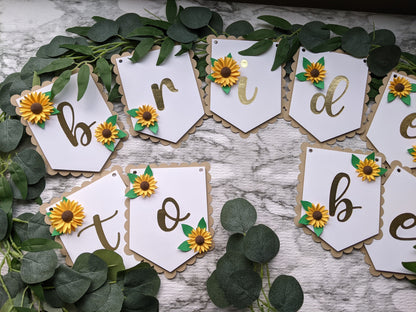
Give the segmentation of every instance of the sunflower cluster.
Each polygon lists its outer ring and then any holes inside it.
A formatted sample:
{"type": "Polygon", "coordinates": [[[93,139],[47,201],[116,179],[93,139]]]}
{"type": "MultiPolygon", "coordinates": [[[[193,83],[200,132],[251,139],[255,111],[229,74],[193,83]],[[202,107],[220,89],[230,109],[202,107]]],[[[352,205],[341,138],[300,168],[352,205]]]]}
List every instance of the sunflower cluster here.
{"type": "Polygon", "coordinates": [[[310,202],[306,201],[301,201],[302,206],[306,212],[299,221],[300,224],[309,225],[313,226],[315,234],[319,237],[322,233],[325,225],[328,223],[329,217],[328,211],[323,205],[317,204],[316,205],[310,202]]]}
{"type": "Polygon", "coordinates": [[[62,201],[58,202],[55,207],[54,206],[48,214],[50,219],[55,235],[66,234],[71,234],[71,232],[75,231],[77,227],[81,226],[83,224],[83,220],[85,216],[83,211],[83,207],[76,201],[68,199],[64,197],[62,201]]]}
{"type": "Polygon", "coordinates": [[[20,101],[20,105],[19,110],[22,117],[27,121],[33,124],[36,124],[44,129],[46,120],[50,120],[50,115],[54,115],[60,112],[54,108],[48,94],[40,92],[33,92],[24,96],[24,98],[20,101]]]}
{"type": "Polygon", "coordinates": [[[303,61],[303,67],[305,70],[305,72],[302,72],[296,75],[296,78],[300,81],[311,81],[313,85],[320,89],[324,89],[324,79],[326,75],[324,56],[315,63],[311,62],[306,58],[304,56],[303,61]]]}
{"type": "Polygon", "coordinates": [[[192,228],[190,225],[182,224],[182,228],[185,235],[189,238],[183,242],[178,248],[180,250],[186,252],[192,250],[197,253],[203,253],[209,250],[212,246],[212,235],[207,229],[207,225],[204,218],[201,218],[196,228],[192,228]]]}
{"type": "Polygon", "coordinates": [[[224,92],[227,94],[230,92],[232,86],[237,83],[240,75],[240,70],[239,72],[240,67],[237,63],[237,61],[233,59],[231,54],[226,55],[228,56],[217,59],[212,58],[211,61],[212,66],[211,69],[212,73],[208,77],[210,80],[220,85],[224,92]]]}

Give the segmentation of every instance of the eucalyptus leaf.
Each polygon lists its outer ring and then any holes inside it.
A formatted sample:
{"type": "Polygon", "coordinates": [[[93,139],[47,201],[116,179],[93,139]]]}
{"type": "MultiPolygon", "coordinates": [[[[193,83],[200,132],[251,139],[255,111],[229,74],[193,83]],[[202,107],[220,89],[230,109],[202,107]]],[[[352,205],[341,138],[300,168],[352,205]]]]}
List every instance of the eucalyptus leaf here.
{"type": "Polygon", "coordinates": [[[367,64],[370,72],[379,77],[383,77],[397,65],[400,59],[401,50],[398,46],[394,45],[390,45],[379,47],[371,51],[368,56],[367,60],[367,64]]]}
{"type": "Polygon", "coordinates": [[[96,290],[92,292],[86,293],[76,304],[77,308],[82,312],[90,312],[101,311],[103,306],[105,304],[110,293],[110,284],[107,283],[103,285],[103,286],[96,290]]]}
{"type": "Polygon", "coordinates": [[[208,25],[197,30],[199,38],[202,38],[211,34],[217,35],[222,34],[223,30],[224,23],[222,18],[218,13],[214,12],[212,12],[212,16],[210,20],[208,25]]]}
{"type": "Polygon", "coordinates": [[[53,100],[56,95],[63,90],[63,89],[68,83],[70,79],[71,74],[71,70],[65,70],[58,78],[53,84],[51,91],[51,94],[50,99],[53,100]]]}
{"type": "Polygon", "coordinates": [[[227,299],[224,291],[221,287],[217,279],[217,271],[213,271],[209,278],[208,279],[206,285],[208,294],[211,300],[217,307],[221,308],[225,308],[229,306],[230,304],[227,299]]]}
{"type": "Polygon", "coordinates": [[[166,15],[168,22],[173,23],[175,23],[174,22],[176,18],[178,9],[177,7],[176,0],[167,0],[166,5],[166,15]]]}
{"type": "Polygon", "coordinates": [[[83,253],[77,257],[73,266],[73,270],[74,270],[83,275],[91,280],[91,284],[88,290],[90,292],[92,292],[99,288],[105,283],[107,279],[108,267],[107,263],[99,257],[93,254],[89,253],[83,253]]]}
{"type": "Polygon", "coordinates": [[[349,30],[349,28],[341,25],[332,24],[328,24],[323,27],[323,28],[331,31],[337,35],[342,36],[349,30]]]}
{"type": "Polygon", "coordinates": [[[157,61],[156,65],[161,65],[173,50],[175,44],[174,41],[167,37],[163,42],[162,41],[161,47],[157,61]]]}
{"type": "Polygon", "coordinates": [[[116,281],[117,279],[117,273],[125,269],[122,257],[118,254],[116,252],[104,249],[102,249],[94,252],[93,254],[97,256],[106,262],[108,267],[107,279],[110,281],[116,281]]]}
{"type": "MultiPolygon", "coordinates": [[[[4,283],[7,288],[10,295],[13,298],[26,286],[24,282],[23,282],[19,273],[11,271],[6,274],[2,276],[3,280],[4,283]]],[[[0,287],[0,306],[4,305],[8,298],[8,297],[3,288],[4,287],[0,287]]]]}
{"type": "Polygon", "coordinates": [[[104,303],[101,307],[99,311],[102,312],[116,312],[121,311],[124,299],[124,296],[122,291],[120,287],[116,284],[110,284],[110,292],[104,303]]]}
{"type": "Polygon", "coordinates": [[[282,38],[277,46],[273,65],[271,70],[274,71],[284,63],[288,61],[290,57],[288,54],[290,49],[289,40],[286,38],[282,38]]]}
{"type": "Polygon", "coordinates": [[[13,119],[7,119],[0,123],[0,152],[4,152],[6,153],[11,151],[15,149],[19,144],[23,134],[23,126],[20,121],[13,119]]]}
{"type": "Polygon", "coordinates": [[[60,265],[56,270],[53,280],[53,285],[59,298],[64,302],[69,303],[73,303],[77,301],[86,293],[90,286],[91,280],[83,275],[70,268],[65,265],[60,265]]]}
{"type": "MultiPolygon", "coordinates": [[[[13,228],[12,231],[13,236],[14,240],[19,239],[17,240],[23,241],[28,239],[27,233],[28,223],[24,222],[20,222],[14,221],[12,225],[13,228]]],[[[33,213],[24,213],[16,217],[20,220],[25,221],[29,221],[34,215],[33,213]]]]}
{"type": "Polygon", "coordinates": [[[116,19],[116,23],[117,23],[119,27],[118,32],[120,35],[124,37],[131,32],[132,29],[135,29],[140,27],[143,26],[143,25],[140,19],[140,16],[135,13],[127,13],[123,15],[116,19]]]}
{"type": "Polygon", "coordinates": [[[235,37],[244,36],[254,31],[254,29],[252,25],[248,22],[244,20],[240,20],[235,22],[234,22],[227,27],[225,31],[227,34],[235,36],[235,37]]]}
{"type": "Polygon", "coordinates": [[[37,183],[40,179],[44,177],[46,173],[46,170],[44,162],[42,158],[35,150],[31,149],[23,149],[16,154],[12,159],[12,161],[18,164],[22,168],[26,175],[28,184],[33,184],[37,183]]]}
{"type": "Polygon", "coordinates": [[[252,270],[241,270],[235,272],[231,275],[228,283],[226,288],[224,289],[227,300],[235,307],[241,309],[245,308],[251,305],[255,300],[259,298],[260,293],[262,286],[262,281],[258,273],[252,270]]]}
{"type": "Polygon", "coordinates": [[[76,27],[67,28],[66,31],[72,33],[85,37],[89,36],[88,35],[88,33],[91,27],[87,26],[86,28],[85,26],[83,27],[78,26],[76,27]]]}
{"type": "Polygon", "coordinates": [[[276,27],[277,28],[285,30],[291,30],[292,26],[289,22],[282,18],[276,16],[266,15],[261,15],[263,16],[259,16],[258,19],[262,20],[276,27]]]}
{"type": "Polygon", "coordinates": [[[110,92],[111,88],[112,76],[111,67],[109,63],[103,58],[99,58],[96,63],[96,70],[98,75],[101,79],[104,85],[108,92],[110,92]]]}
{"type": "Polygon", "coordinates": [[[193,43],[192,45],[192,41],[191,43],[181,44],[181,49],[177,54],[176,52],[175,56],[179,56],[187,52],[192,49],[193,43]]]}
{"type": "Polygon", "coordinates": [[[45,188],[46,184],[46,181],[44,177],[34,184],[29,184],[28,187],[27,199],[29,199],[33,200],[38,198],[41,194],[45,188]]]}
{"type": "Polygon", "coordinates": [[[22,250],[32,252],[37,252],[41,251],[57,249],[61,249],[62,247],[60,244],[52,240],[43,238],[33,238],[27,240],[22,243],[21,248],[22,250]]]}
{"type": "Polygon", "coordinates": [[[118,280],[122,282],[125,294],[132,292],[139,293],[144,295],[153,296],[157,296],[158,292],[160,288],[160,279],[156,271],[148,265],[140,263],[134,267],[119,273],[118,280]]]}
{"type": "Polygon", "coordinates": [[[111,102],[120,102],[121,100],[121,95],[118,90],[120,86],[116,83],[111,90],[109,94],[108,100],[111,102]]]}
{"type": "Polygon", "coordinates": [[[14,192],[14,197],[17,198],[26,199],[27,197],[28,191],[28,187],[27,178],[25,173],[21,167],[16,163],[15,162],[11,162],[8,169],[9,169],[11,179],[13,183],[12,188],[14,184],[19,191],[19,195],[14,192]]]}
{"type": "Polygon", "coordinates": [[[267,263],[276,256],[278,252],[280,247],[280,243],[278,237],[273,230],[263,224],[259,224],[250,228],[246,234],[243,241],[244,251],[245,256],[250,260],[254,262],[261,263],[267,263]]]}
{"type": "Polygon", "coordinates": [[[244,254],[244,247],[243,243],[244,239],[244,235],[240,233],[233,233],[229,238],[226,247],[226,252],[234,252],[244,254]]]}
{"type": "Polygon", "coordinates": [[[62,48],[61,45],[66,44],[75,44],[75,39],[71,37],[63,36],[57,36],[52,39],[50,43],[39,48],[39,49],[36,54],[37,57],[45,58],[52,57],[52,58],[60,56],[64,54],[68,51],[68,49],[62,48]]]}
{"type": "Polygon", "coordinates": [[[331,51],[333,51],[341,47],[342,42],[342,38],[340,37],[333,37],[321,43],[320,44],[314,47],[311,51],[315,53],[331,51]]]}
{"type": "Polygon", "coordinates": [[[198,29],[208,25],[210,20],[212,16],[212,14],[211,10],[205,7],[186,7],[179,15],[179,17],[184,26],[191,29],[198,29]]]}
{"type": "Polygon", "coordinates": [[[298,282],[294,277],[286,275],[281,275],[276,278],[271,287],[269,293],[269,298],[270,302],[278,311],[283,312],[293,312],[297,311],[302,307],[304,298],[303,290],[298,282]]]}
{"type": "Polygon", "coordinates": [[[8,218],[6,212],[1,209],[0,210],[0,241],[2,241],[6,236],[8,232],[8,218]]]}
{"type": "Polygon", "coordinates": [[[131,312],[159,312],[159,303],[156,297],[151,296],[147,296],[140,293],[133,292],[129,292],[128,294],[124,293],[125,296],[123,304],[122,311],[131,312]]]}
{"type": "Polygon", "coordinates": [[[45,217],[42,213],[38,212],[35,215],[28,220],[28,238],[42,238],[51,240],[52,238],[49,231],[49,225],[45,223],[45,217]]]}
{"type": "Polygon", "coordinates": [[[253,263],[245,257],[242,253],[236,252],[227,252],[219,259],[216,266],[217,274],[217,279],[222,288],[224,289],[227,287],[231,274],[237,271],[242,270],[253,270],[253,263]]]}
{"type": "Polygon", "coordinates": [[[13,194],[12,189],[9,183],[9,182],[5,176],[0,176],[0,209],[4,211],[7,215],[8,214],[12,212],[13,197],[13,194]]]}
{"type": "Polygon", "coordinates": [[[16,109],[17,108],[10,103],[10,98],[11,94],[10,93],[10,89],[12,85],[12,82],[10,82],[4,83],[4,81],[0,88],[0,109],[4,112],[9,116],[17,116],[16,109]]]}
{"type": "Polygon", "coordinates": [[[377,45],[383,46],[390,45],[394,45],[396,41],[396,38],[393,32],[387,29],[380,29],[374,31],[369,34],[369,37],[372,42],[372,44],[377,45]]]}
{"type": "Polygon", "coordinates": [[[227,201],[224,205],[221,212],[221,223],[224,228],[228,231],[232,232],[243,233],[247,232],[255,223],[257,218],[257,213],[254,207],[246,200],[242,198],[239,198],[227,201]]]}
{"type": "Polygon", "coordinates": [[[276,33],[274,30],[268,29],[259,29],[250,33],[243,37],[247,40],[254,40],[258,41],[259,40],[271,38],[275,38],[276,37],[276,33]]]}
{"type": "Polygon", "coordinates": [[[131,38],[139,36],[143,36],[160,37],[164,35],[163,31],[160,30],[160,29],[150,26],[142,26],[140,27],[135,29],[128,34],[127,33],[126,38],[131,38]]]}
{"type": "Polygon", "coordinates": [[[349,54],[353,56],[358,58],[367,57],[371,45],[371,41],[369,37],[367,32],[361,27],[355,27],[350,29],[343,35],[342,40],[342,49],[349,54]]]}
{"type": "Polygon", "coordinates": [[[154,42],[152,38],[145,38],[137,45],[134,51],[133,56],[129,59],[134,63],[135,63],[142,59],[151,49],[153,46],[154,42]]]}
{"type": "Polygon", "coordinates": [[[90,75],[90,69],[88,65],[85,64],[80,67],[77,77],[77,84],[78,88],[77,101],[80,101],[81,97],[82,98],[86,91],[88,86],[90,75]]]}
{"type": "Polygon", "coordinates": [[[162,20],[158,20],[142,17],[140,17],[140,19],[143,25],[148,25],[156,27],[161,29],[166,30],[170,27],[171,23],[162,20]]]}
{"type": "Polygon", "coordinates": [[[34,74],[35,71],[39,74],[38,72],[43,68],[50,64],[50,63],[54,61],[54,59],[53,58],[49,58],[31,57],[28,62],[24,65],[21,71],[21,77],[24,79],[30,77],[34,74]]]}
{"type": "Polygon", "coordinates": [[[91,48],[90,47],[76,44],[64,44],[60,46],[62,47],[72,51],[82,54],[82,55],[91,56],[93,55],[93,52],[91,48]]]}
{"type": "MultiPolygon", "coordinates": [[[[27,89],[31,89],[32,85],[32,78],[30,77],[24,79],[19,75],[13,82],[10,87],[10,91],[9,89],[10,95],[19,94],[21,94],[22,91],[27,89]]],[[[14,110],[17,108],[13,107],[14,110]]],[[[10,103],[10,98],[9,101],[10,103]]]]}
{"type": "Polygon", "coordinates": [[[298,35],[299,40],[302,46],[303,46],[308,50],[312,51],[316,47],[330,38],[330,31],[324,28],[325,24],[319,21],[314,21],[306,24],[302,27],[298,35]]]}
{"type": "Polygon", "coordinates": [[[47,251],[33,252],[29,252],[24,255],[22,261],[20,274],[23,281],[28,284],[33,284],[42,282],[47,280],[54,275],[57,264],[57,257],[54,250],[45,250],[47,251]]]}
{"type": "Polygon", "coordinates": [[[176,23],[171,25],[167,30],[167,35],[173,40],[182,43],[189,43],[198,39],[198,35],[194,33],[187,29],[183,24],[178,21],[176,23]]]}
{"type": "Polygon", "coordinates": [[[90,28],[87,33],[87,37],[93,41],[101,43],[118,34],[118,28],[119,28],[118,24],[114,21],[108,20],[109,19],[104,19],[99,21],[90,28]]]}
{"type": "Polygon", "coordinates": [[[248,48],[239,52],[240,55],[251,56],[257,56],[262,54],[268,51],[271,47],[273,45],[273,41],[268,39],[264,39],[262,40],[257,42],[248,48]]]}

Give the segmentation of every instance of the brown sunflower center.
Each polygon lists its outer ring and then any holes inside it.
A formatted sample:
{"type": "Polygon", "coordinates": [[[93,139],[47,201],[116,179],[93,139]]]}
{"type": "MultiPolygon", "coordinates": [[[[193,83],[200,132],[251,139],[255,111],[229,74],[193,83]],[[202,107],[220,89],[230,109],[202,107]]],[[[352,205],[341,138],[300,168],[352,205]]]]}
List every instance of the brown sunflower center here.
{"type": "Polygon", "coordinates": [[[150,186],[149,182],[145,181],[143,181],[140,183],[140,187],[143,191],[147,191],[148,190],[150,186]]]}
{"type": "Polygon", "coordinates": [[[102,132],[102,136],[105,138],[110,138],[112,134],[111,130],[109,129],[104,129],[102,132]]]}
{"type": "Polygon", "coordinates": [[[315,68],[311,70],[310,73],[311,77],[315,77],[314,78],[319,76],[320,73],[318,69],[315,68]]]}
{"type": "Polygon", "coordinates": [[[312,215],[312,216],[315,220],[319,220],[318,221],[322,219],[322,213],[319,211],[314,211],[312,215]]]}
{"type": "Polygon", "coordinates": [[[395,91],[400,92],[402,92],[405,88],[405,86],[401,83],[397,83],[395,86],[395,91]]]}
{"type": "Polygon", "coordinates": [[[227,78],[231,75],[231,69],[228,67],[224,67],[220,70],[222,71],[220,72],[222,77],[227,78]]]}
{"type": "Polygon", "coordinates": [[[67,210],[62,213],[62,220],[67,223],[71,221],[72,221],[73,217],[74,216],[72,211],[68,210],[67,210]]]}
{"type": "Polygon", "coordinates": [[[372,174],[373,170],[374,169],[370,166],[365,166],[363,169],[363,173],[367,175],[368,175],[372,174]]]}
{"type": "Polygon", "coordinates": [[[32,104],[30,109],[33,114],[38,114],[42,113],[43,109],[43,107],[39,102],[38,104],[37,102],[32,104]]]}
{"type": "Polygon", "coordinates": [[[205,241],[204,237],[200,235],[198,235],[195,239],[195,243],[198,245],[203,245],[205,241]]]}
{"type": "Polygon", "coordinates": [[[149,112],[147,111],[143,113],[143,119],[147,121],[151,120],[152,116],[153,115],[149,112]]]}

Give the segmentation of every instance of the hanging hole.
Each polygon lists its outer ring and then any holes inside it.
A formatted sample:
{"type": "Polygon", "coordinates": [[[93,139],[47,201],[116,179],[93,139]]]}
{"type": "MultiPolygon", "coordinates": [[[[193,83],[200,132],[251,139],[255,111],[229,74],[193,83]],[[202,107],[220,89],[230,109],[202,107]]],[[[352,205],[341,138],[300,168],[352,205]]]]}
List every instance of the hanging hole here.
{"type": "Polygon", "coordinates": [[[395,78],[397,78],[397,75],[395,74],[392,76],[395,78]]]}
{"type": "Polygon", "coordinates": [[[112,177],[116,177],[116,175],[118,174],[114,173],[113,172],[112,177]]]}
{"type": "Polygon", "coordinates": [[[203,172],[203,168],[199,168],[199,172],[203,172]]]}
{"type": "Polygon", "coordinates": [[[309,152],[313,152],[313,148],[312,150],[310,147],[309,152]]]}
{"type": "Polygon", "coordinates": [[[365,63],[367,63],[367,60],[365,59],[362,61],[365,63]]]}
{"type": "Polygon", "coordinates": [[[216,40],[214,40],[214,44],[218,44],[218,41],[216,40]]]}
{"type": "Polygon", "coordinates": [[[278,47],[278,44],[275,44],[276,47],[278,47]]]}
{"type": "Polygon", "coordinates": [[[124,61],[121,59],[120,58],[119,63],[122,63],[124,61]]]}
{"type": "Polygon", "coordinates": [[[378,162],[380,160],[377,158],[375,158],[375,161],[378,162]]]}
{"type": "Polygon", "coordinates": [[[53,208],[49,208],[49,211],[53,211],[53,208]]]}
{"type": "Polygon", "coordinates": [[[400,167],[399,169],[398,167],[397,172],[399,172],[400,174],[401,170],[400,167]]]}
{"type": "Polygon", "coordinates": [[[133,174],[137,174],[137,171],[135,170],[134,169],[133,174]]]}
{"type": "Polygon", "coordinates": [[[302,52],[305,52],[307,50],[304,48],[302,48],[302,52]]]}

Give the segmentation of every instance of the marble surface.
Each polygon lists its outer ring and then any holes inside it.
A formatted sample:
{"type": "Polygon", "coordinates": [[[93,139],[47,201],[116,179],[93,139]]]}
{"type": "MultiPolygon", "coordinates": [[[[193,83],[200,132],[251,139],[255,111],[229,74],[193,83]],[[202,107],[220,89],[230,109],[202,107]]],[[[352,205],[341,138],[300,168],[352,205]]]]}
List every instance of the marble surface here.
{"type": "MultiPolygon", "coordinates": [[[[356,250],[336,260],[293,223],[296,192],[301,142],[307,142],[308,138],[282,119],[255,134],[243,139],[210,118],[177,149],[131,137],[124,144],[113,163],[124,167],[131,163],[137,164],[153,162],[159,163],[206,162],[211,164],[211,179],[214,213],[215,249],[170,281],[161,275],[161,288],[158,298],[160,302],[160,311],[217,311],[216,306],[210,301],[204,284],[215,267],[215,263],[224,253],[229,234],[220,226],[219,217],[222,206],[227,200],[239,197],[247,198],[258,210],[258,223],[265,223],[279,235],[281,246],[279,254],[270,264],[272,278],[282,274],[293,275],[298,279],[305,293],[303,311],[413,311],[416,304],[415,288],[409,282],[372,276],[361,252],[356,250]]],[[[97,15],[114,19],[127,12],[135,12],[143,16],[164,16],[165,1],[101,0],[96,1],[52,0],[0,0],[0,81],[13,72],[18,72],[30,57],[34,55],[40,46],[48,42],[57,35],[65,35],[65,29],[74,26],[92,25],[91,17],[97,15]]],[[[416,16],[387,15],[368,13],[281,7],[200,0],[196,1],[178,1],[181,6],[204,5],[221,14],[226,25],[241,19],[251,21],[256,28],[262,24],[256,17],[267,14],[280,16],[293,23],[303,24],[313,20],[320,20],[326,23],[336,23],[348,26],[360,26],[371,32],[374,27],[391,29],[396,35],[398,45],[405,51],[416,53],[416,16]]],[[[42,195],[43,202],[47,202],[83,182],[86,178],[52,176],[47,178],[46,189],[42,195]]],[[[335,144],[340,147],[365,150],[365,142],[355,137],[335,144]]],[[[15,214],[26,211],[36,212],[39,207],[35,204],[17,203],[15,214]]],[[[120,103],[114,103],[117,112],[122,113],[123,108],[120,103]]]]}

